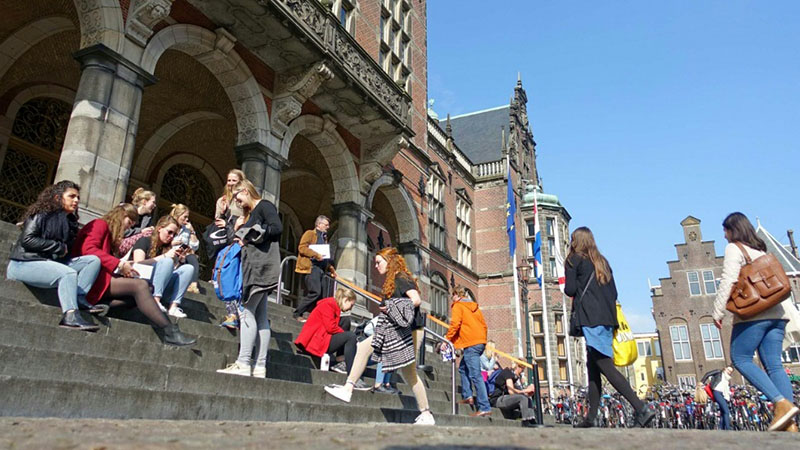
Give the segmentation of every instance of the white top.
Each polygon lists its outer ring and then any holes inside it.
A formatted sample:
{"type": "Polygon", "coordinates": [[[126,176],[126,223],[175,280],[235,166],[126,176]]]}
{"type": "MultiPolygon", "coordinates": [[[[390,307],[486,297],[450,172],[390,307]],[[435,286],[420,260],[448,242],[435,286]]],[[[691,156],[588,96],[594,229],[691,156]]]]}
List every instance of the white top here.
{"type": "MultiPolygon", "coordinates": [[[[746,260],[744,255],[736,244],[730,242],[725,249],[722,278],[715,298],[713,318],[716,320],[722,320],[727,311],[726,305],[734,284],[738,281],[739,274],[742,266],[746,265],[746,260]]],[[[791,296],[782,302],[749,319],[743,319],[734,314],[733,323],[761,320],[774,319],[790,320],[784,309],[784,305],[791,306],[791,296]]],[[[764,255],[766,253],[742,244],[752,261],[764,255]]]]}
{"type": "Polygon", "coordinates": [[[726,400],[730,400],[730,385],[729,383],[731,378],[724,370],[721,375],[720,381],[713,388],[713,390],[721,392],[726,400]]]}

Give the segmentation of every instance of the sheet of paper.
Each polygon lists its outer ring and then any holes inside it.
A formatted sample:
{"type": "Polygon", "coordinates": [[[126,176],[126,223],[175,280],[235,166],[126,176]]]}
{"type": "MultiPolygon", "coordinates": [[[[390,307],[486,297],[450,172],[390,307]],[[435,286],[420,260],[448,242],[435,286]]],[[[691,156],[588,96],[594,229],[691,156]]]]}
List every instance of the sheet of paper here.
{"type": "Polygon", "coordinates": [[[139,273],[139,278],[149,280],[152,278],[152,274],[154,266],[143,264],[137,263],[132,266],[134,270],[139,273]]]}
{"type": "Polygon", "coordinates": [[[311,244],[313,245],[309,245],[309,250],[310,249],[315,252],[321,254],[325,259],[329,259],[331,258],[330,251],[330,245],[328,244],[311,244]]]}

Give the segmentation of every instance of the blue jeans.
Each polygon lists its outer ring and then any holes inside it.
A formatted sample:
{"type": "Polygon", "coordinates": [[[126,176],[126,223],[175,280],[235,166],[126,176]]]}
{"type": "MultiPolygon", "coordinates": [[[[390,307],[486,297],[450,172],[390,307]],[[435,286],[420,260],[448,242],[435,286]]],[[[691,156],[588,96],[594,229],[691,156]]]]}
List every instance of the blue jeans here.
{"type": "Polygon", "coordinates": [[[35,261],[10,261],[7,270],[7,279],[16,280],[34,287],[48,289],[57,288],[59,300],[63,312],[78,309],[78,303],[88,307],[85,297],[90,290],[98,275],[101,266],[99,258],[93,255],[86,255],[70,259],[63,263],[49,260],[35,261]]]}
{"type": "Polygon", "coordinates": [[[731,341],[731,355],[733,364],[746,379],[774,403],[784,399],[792,401],[793,395],[791,383],[783,368],[781,360],[782,346],[787,321],[782,320],[770,319],[738,323],[733,326],[731,341]],[[759,358],[766,371],[766,373],[753,362],[754,353],[757,348],[759,358]]]}
{"type": "Polygon", "coordinates": [[[156,262],[153,271],[151,283],[153,287],[153,297],[166,299],[171,303],[180,304],[194,276],[194,269],[192,265],[188,264],[184,264],[174,269],[174,261],[170,258],[165,258],[156,262]]]}
{"type": "Polygon", "coordinates": [[[384,385],[390,383],[393,372],[382,373],[382,369],[383,367],[381,362],[378,362],[376,369],[375,386],[380,385],[378,384],[384,385]]]}
{"type": "Polygon", "coordinates": [[[485,384],[482,377],[481,370],[480,358],[485,348],[485,344],[478,344],[464,349],[462,359],[459,365],[459,372],[461,376],[462,394],[462,398],[467,399],[473,396],[470,384],[474,384],[476,392],[478,410],[484,412],[490,411],[491,409],[485,384]]]}
{"type": "Polygon", "coordinates": [[[712,390],[714,399],[720,409],[721,415],[720,430],[730,430],[730,412],[728,403],[724,396],[722,392],[716,390],[712,390]]]}

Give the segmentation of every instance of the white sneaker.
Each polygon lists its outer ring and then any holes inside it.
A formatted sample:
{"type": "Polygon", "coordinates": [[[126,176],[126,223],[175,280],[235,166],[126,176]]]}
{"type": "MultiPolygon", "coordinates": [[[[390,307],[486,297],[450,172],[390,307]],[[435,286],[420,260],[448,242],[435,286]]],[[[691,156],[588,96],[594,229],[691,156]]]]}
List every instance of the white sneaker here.
{"type": "Polygon", "coordinates": [[[170,316],[177,318],[186,318],[187,316],[177,304],[173,304],[170,308],[168,314],[170,316]]]}
{"type": "Polygon", "coordinates": [[[224,369],[220,369],[215,372],[219,373],[230,374],[244,376],[251,376],[252,370],[251,366],[247,365],[240,365],[237,361],[228,366],[224,369]]]}
{"type": "Polygon", "coordinates": [[[252,376],[258,378],[266,378],[266,367],[257,367],[257,366],[253,368],[252,372],[252,376]]]}
{"type": "Polygon", "coordinates": [[[435,419],[430,411],[426,411],[419,414],[415,420],[414,425],[431,426],[435,425],[435,419]]]}
{"type": "Polygon", "coordinates": [[[351,401],[352,392],[344,386],[326,386],[324,389],[327,393],[337,398],[338,399],[348,403],[351,401]]]}

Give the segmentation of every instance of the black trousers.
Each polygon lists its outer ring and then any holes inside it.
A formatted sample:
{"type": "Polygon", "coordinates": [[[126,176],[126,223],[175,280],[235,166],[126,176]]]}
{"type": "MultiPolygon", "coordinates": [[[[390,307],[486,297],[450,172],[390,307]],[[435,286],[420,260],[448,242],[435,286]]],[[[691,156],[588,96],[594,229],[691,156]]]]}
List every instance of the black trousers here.
{"type": "Polygon", "coordinates": [[[618,392],[623,395],[626,399],[637,412],[645,405],[636,395],[628,382],[622,374],[618,371],[614,365],[613,359],[599,352],[591,347],[587,347],[587,365],[589,381],[589,411],[586,420],[593,421],[596,417],[599,405],[602,385],[601,382],[601,373],[618,392]]]}
{"type": "Polygon", "coordinates": [[[346,331],[332,335],[327,353],[330,355],[332,360],[337,356],[344,355],[347,373],[350,373],[356,353],[357,345],[357,339],[355,335],[352,331],[346,331]]]}
{"type": "Polygon", "coordinates": [[[305,287],[306,285],[305,295],[299,300],[298,305],[293,314],[295,318],[302,316],[304,313],[312,311],[316,305],[318,300],[322,297],[322,283],[324,274],[321,268],[313,264],[312,266],[311,272],[305,276],[305,287]]]}

